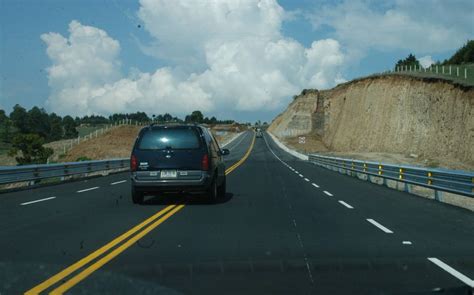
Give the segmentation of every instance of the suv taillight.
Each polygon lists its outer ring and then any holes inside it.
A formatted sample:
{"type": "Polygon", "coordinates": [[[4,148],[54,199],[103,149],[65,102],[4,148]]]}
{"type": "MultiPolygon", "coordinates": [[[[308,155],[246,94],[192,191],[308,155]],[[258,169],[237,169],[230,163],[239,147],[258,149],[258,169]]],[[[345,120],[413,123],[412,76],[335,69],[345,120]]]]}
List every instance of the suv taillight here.
{"type": "Polygon", "coordinates": [[[130,161],[130,169],[132,172],[136,171],[138,166],[137,159],[135,155],[132,155],[130,161]]]}
{"type": "Polygon", "coordinates": [[[208,154],[205,154],[202,159],[201,166],[202,170],[206,171],[209,170],[209,159],[208,154]]]}

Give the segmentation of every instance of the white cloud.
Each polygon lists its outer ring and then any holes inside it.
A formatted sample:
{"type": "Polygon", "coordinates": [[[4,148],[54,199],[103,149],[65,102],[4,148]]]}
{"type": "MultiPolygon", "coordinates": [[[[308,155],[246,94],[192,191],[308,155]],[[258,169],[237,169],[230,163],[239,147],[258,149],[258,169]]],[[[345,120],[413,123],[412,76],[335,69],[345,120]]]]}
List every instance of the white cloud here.
{"type": "Polygon", "coordinates": [[[422,0],[418,1],[404,0],[398,0],[389,2],[354,0],[346,0],[341,3],[319,7],[310,16],[313,26],[318,29],[325,25],[333,29],[337,39],[353,50],[362,52],[369,48],[384,50],[405,49],[416,53],[441,52],[458,48],[469,38],[474,34],[474,2],[470,0],[447,1],[437,0],[422,0]]]}
{"type": "Polygon", "coordinates": [[[428,56],[424,56],[418,59],[422,67],[427,68],[433,64],[435,63],[431,56],[427,55],[428,56]]]}
{"type": "Polygon", "coordinates": [[[148,52],[170,66],[158,69],[153,73],[142,73],[133,68],[129,77],[121,75],[118,57],[120,45],[103,31],[96,28],[82,25],[75,21],[71,22],[67,38],[55,33],[43,34],[42,38],[47,46],[47,52],[53,64],[48,70],[51,93],[49,104],[53,110],[62,113],[97,113],[126,112],[141,110],[159,113],[169,112],[180,115],[199,108],[206,113],[213,112],[274,110],[286,104],[292,95],[308,87],[328,88],[343,80],[341,72],[346,58],[338,42],[332,39],[314,41],[309,49],[301,44],[282,35],[281,30],[282,21],[289,16],[274,0],[176,1],[158,0],[141,0],[138,16],[154,40],[147,48],[148,52]]]}

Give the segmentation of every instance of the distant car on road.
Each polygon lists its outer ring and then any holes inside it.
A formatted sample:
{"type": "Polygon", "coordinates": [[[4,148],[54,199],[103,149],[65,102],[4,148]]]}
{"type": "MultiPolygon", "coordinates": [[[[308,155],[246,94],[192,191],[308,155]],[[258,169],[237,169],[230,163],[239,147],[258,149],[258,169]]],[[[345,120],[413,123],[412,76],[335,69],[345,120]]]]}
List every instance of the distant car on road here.
{"type": "Polygon", "coordinates": [[[258,138],[262,138],[263,137],[263,133],[260,128],[257,128],[256,131],[256,137],[258,138]]]}
{"type": "Polygon", "coordinates": [[[224,196],[226,192],[226,186],[225,165],[223,161],[223,156],[229,154],[229,150],[220,148],[216,140],[208,129],[203,126],[179,124],[181,125],[150,125],[141,130],[136,140],[131,154],[130,165],[132,185],[132,202],[137,203],[143,203],[145,193],[169,192],[198,193],[204,193],[210,202],[215,202],[219,198],[224,196]]]}

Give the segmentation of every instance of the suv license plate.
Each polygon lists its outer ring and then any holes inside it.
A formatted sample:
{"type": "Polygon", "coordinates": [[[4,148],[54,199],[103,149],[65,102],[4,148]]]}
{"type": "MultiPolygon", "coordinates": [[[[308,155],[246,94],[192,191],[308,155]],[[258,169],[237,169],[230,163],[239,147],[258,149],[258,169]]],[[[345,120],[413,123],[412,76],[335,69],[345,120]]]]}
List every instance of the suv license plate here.
{"type": "Polygon", "coordinates": [[[177,178],[177,171],[175,170],[162,170],[160,174],[160,178],[166,178],[170,179],[177,178]]]}

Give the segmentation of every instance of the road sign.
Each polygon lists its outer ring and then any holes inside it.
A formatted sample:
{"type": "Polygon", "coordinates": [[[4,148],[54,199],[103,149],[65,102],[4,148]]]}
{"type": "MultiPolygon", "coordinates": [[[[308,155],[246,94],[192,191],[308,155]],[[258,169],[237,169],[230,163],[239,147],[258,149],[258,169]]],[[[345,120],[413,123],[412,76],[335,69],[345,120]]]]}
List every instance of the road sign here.
{"type": "Polygon", "coordinates": [[[298,137],[298,143],[301,144],[305,144],[305,139],[307,139],[303,136],[299,136],[301,137],[298,137]]]}

